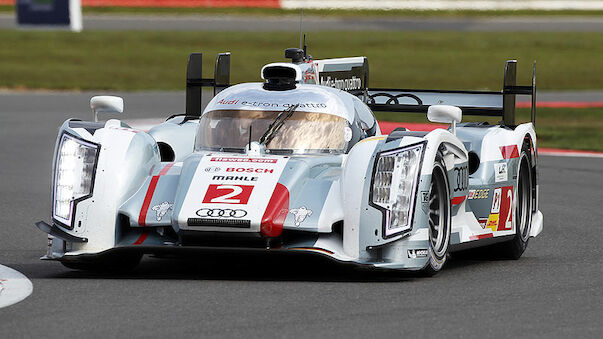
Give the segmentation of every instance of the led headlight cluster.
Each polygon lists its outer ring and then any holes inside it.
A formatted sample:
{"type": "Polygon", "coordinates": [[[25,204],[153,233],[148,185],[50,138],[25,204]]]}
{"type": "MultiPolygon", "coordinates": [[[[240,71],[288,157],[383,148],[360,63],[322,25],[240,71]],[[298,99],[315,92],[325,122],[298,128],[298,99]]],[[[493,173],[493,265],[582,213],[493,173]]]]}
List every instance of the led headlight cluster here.
{"type": "Polygon", "coordinates": [[[62,135],[57,153],[54,182],[53,213],[53,218],[68,227],[72,227],[72,216],[75,204],[80,200],[91,195],[93,185],[96,162],[99,146],[96,144],[79,139],[65,133],[62,135]]]}
{"type": "Polygon", "coordinates": [[[380,153],[377,159],[372,184],[371,200],[372,204],[385,211],[384,216],[384,230],[383,235],[386,237],[412,229],[412,216],[421,161],[424,144],[422,143],[408,147],[380,153]]]}

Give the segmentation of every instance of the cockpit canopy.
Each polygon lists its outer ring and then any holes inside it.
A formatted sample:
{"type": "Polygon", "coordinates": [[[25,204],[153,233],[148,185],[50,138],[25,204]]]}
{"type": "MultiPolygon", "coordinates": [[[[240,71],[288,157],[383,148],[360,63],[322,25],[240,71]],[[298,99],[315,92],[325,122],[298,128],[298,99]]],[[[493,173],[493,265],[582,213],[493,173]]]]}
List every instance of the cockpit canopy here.
{"type": "MultiPolygon", "coordinates": [[[[326,153],[333,154],[344,153],[353,133],[348,122],[343,118],[335,115],[323,113],[299,111],[294,111],[292,115],[286,119],[276,133],[265,144],[267,153],[285,154],[290,153],[304,154],[319,153],[326,153]]],[[[227,151],[244,151],[250,140],[258,142],[266,133],[281,111],[239,110],[214,110],[204,114],[200,121],[200,127],[196,142],[196,150],[227,151]]]]}
{"type": "Polygon", "coordinates": [[[249,142],[263,142],[267,153],[296,154],[334,154],[347,153],[354,144],[365,137],[380,134],[375,118],[369,108],[357,97],[341,90],[318,85],[298,84],[293,89],[276,91],[267,89],[260,83],[247,83],[229,87],[216,95],[206,107],[201,117],[195,144],[195,150],[234,152],[244,152],[249,142]]]}

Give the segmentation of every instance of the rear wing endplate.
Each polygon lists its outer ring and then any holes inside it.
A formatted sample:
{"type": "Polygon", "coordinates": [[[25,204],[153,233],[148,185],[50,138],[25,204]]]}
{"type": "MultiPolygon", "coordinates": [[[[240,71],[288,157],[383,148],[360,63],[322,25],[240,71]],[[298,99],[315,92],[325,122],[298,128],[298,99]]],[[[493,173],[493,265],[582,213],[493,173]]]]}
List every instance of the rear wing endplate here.
{"type": "Polygon", "coordinates": [[[531,121],[535,126],[536,104],[536,63],[534,62],[531,86],[517,86],[516,81],[517,60],[508,60],[505,65],[504,79],[502,91],[466,91],[432,90],[400,89],[385,89],[369,88],[363,93],[354,93],[359,97],[374,111],[409,112],[426,113],[430,105],[450,105],[460,107],[464,115],[487,116],[502,116],[502,123],[508,126],[515,126],[516,100],[516,95],[530,95],[532,100],[531,105],[531,121]]]}
{"type": "Polygon", "coordinates": [[[202,53],[192,53],[189,57],[187,66],[186,87],[186,116],[200,116],[202,112],[202,87],[213,87],[214,91],[214,96],[226,88],[230,85],[230,53],[221,53],[217,56],[213,79],[202,78],[202,53]]]}

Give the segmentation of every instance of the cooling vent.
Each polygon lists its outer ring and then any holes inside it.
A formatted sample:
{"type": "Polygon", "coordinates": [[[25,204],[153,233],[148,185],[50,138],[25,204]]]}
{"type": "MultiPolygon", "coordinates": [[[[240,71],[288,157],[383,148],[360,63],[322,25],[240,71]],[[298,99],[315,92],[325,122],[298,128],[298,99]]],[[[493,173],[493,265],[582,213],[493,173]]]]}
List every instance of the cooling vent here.
{"type": "Polygon", "coordinates": [[[272,63],[263,67],[261,72],[262,78],[266,81],[263,87],[267,90],[278,91],[294,89],[297,82],[301,80],[301,69],[297,65],[285,63],[272,63]]]}
{"type": "Polygon", "coordinates": [[[226,219],[204,218],[188,218],[187,222],[188,226],[214,227],[223,227],[244,228],[251,228],[250,220],[240,220],[226,219]]]}

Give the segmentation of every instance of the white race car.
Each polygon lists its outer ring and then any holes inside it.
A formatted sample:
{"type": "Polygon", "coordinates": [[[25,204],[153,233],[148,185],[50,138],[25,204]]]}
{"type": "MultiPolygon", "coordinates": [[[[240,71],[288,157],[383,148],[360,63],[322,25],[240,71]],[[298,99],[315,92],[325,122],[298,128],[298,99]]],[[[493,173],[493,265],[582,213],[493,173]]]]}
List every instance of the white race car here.
{"type": "MultiPolygon", "coordinates": [[[[201,54],[190,55],[187,76],[187,112],[143,132],[114,119],[104,122],[67,120],[60,128],[55,147],[51,223],[41,221],[36,225],[49,235],[48,252],[42,259],[58,260],[68,267],[82,269],[130,268],[136,265],[144,253],[189,253],[181,249],[200,248],[239,251],[300,251],[322,255],[342,262],[383,269],[422,270],[431,275],[441,270],[450,252],[486,245],[499,255],[519,259],[531,238],[542,232],[543,218],[538,206],[536,135],[533,122],[515,125],[515,97],[518,93],[535,96],[535,86],[515,86],[515,60],[506,63],[504,89],[498,92],[374,89],[368,87],[368,60],[363,57],[311,60],[302,49],[287,49],[286,54],[293,62],[268,64],[261,69],[263,83],[229,84],[230,54],[219,54],[214,79],[201,78],[201,54]],[[431,121],[450,124],[450,128],[423,132],[398,128],[388,135],[382,135],[374,115],[375,111],[424,112],[431,121]],[[463,115],[501,116],[501,124],[461,123],[463,115]],[[214,86],[214,97],[201,112],[201,88],[214,86]]],[[[123,99],[116,97],[93,97],[90,103],[96,114],[123,111],[123,99]]]]}

